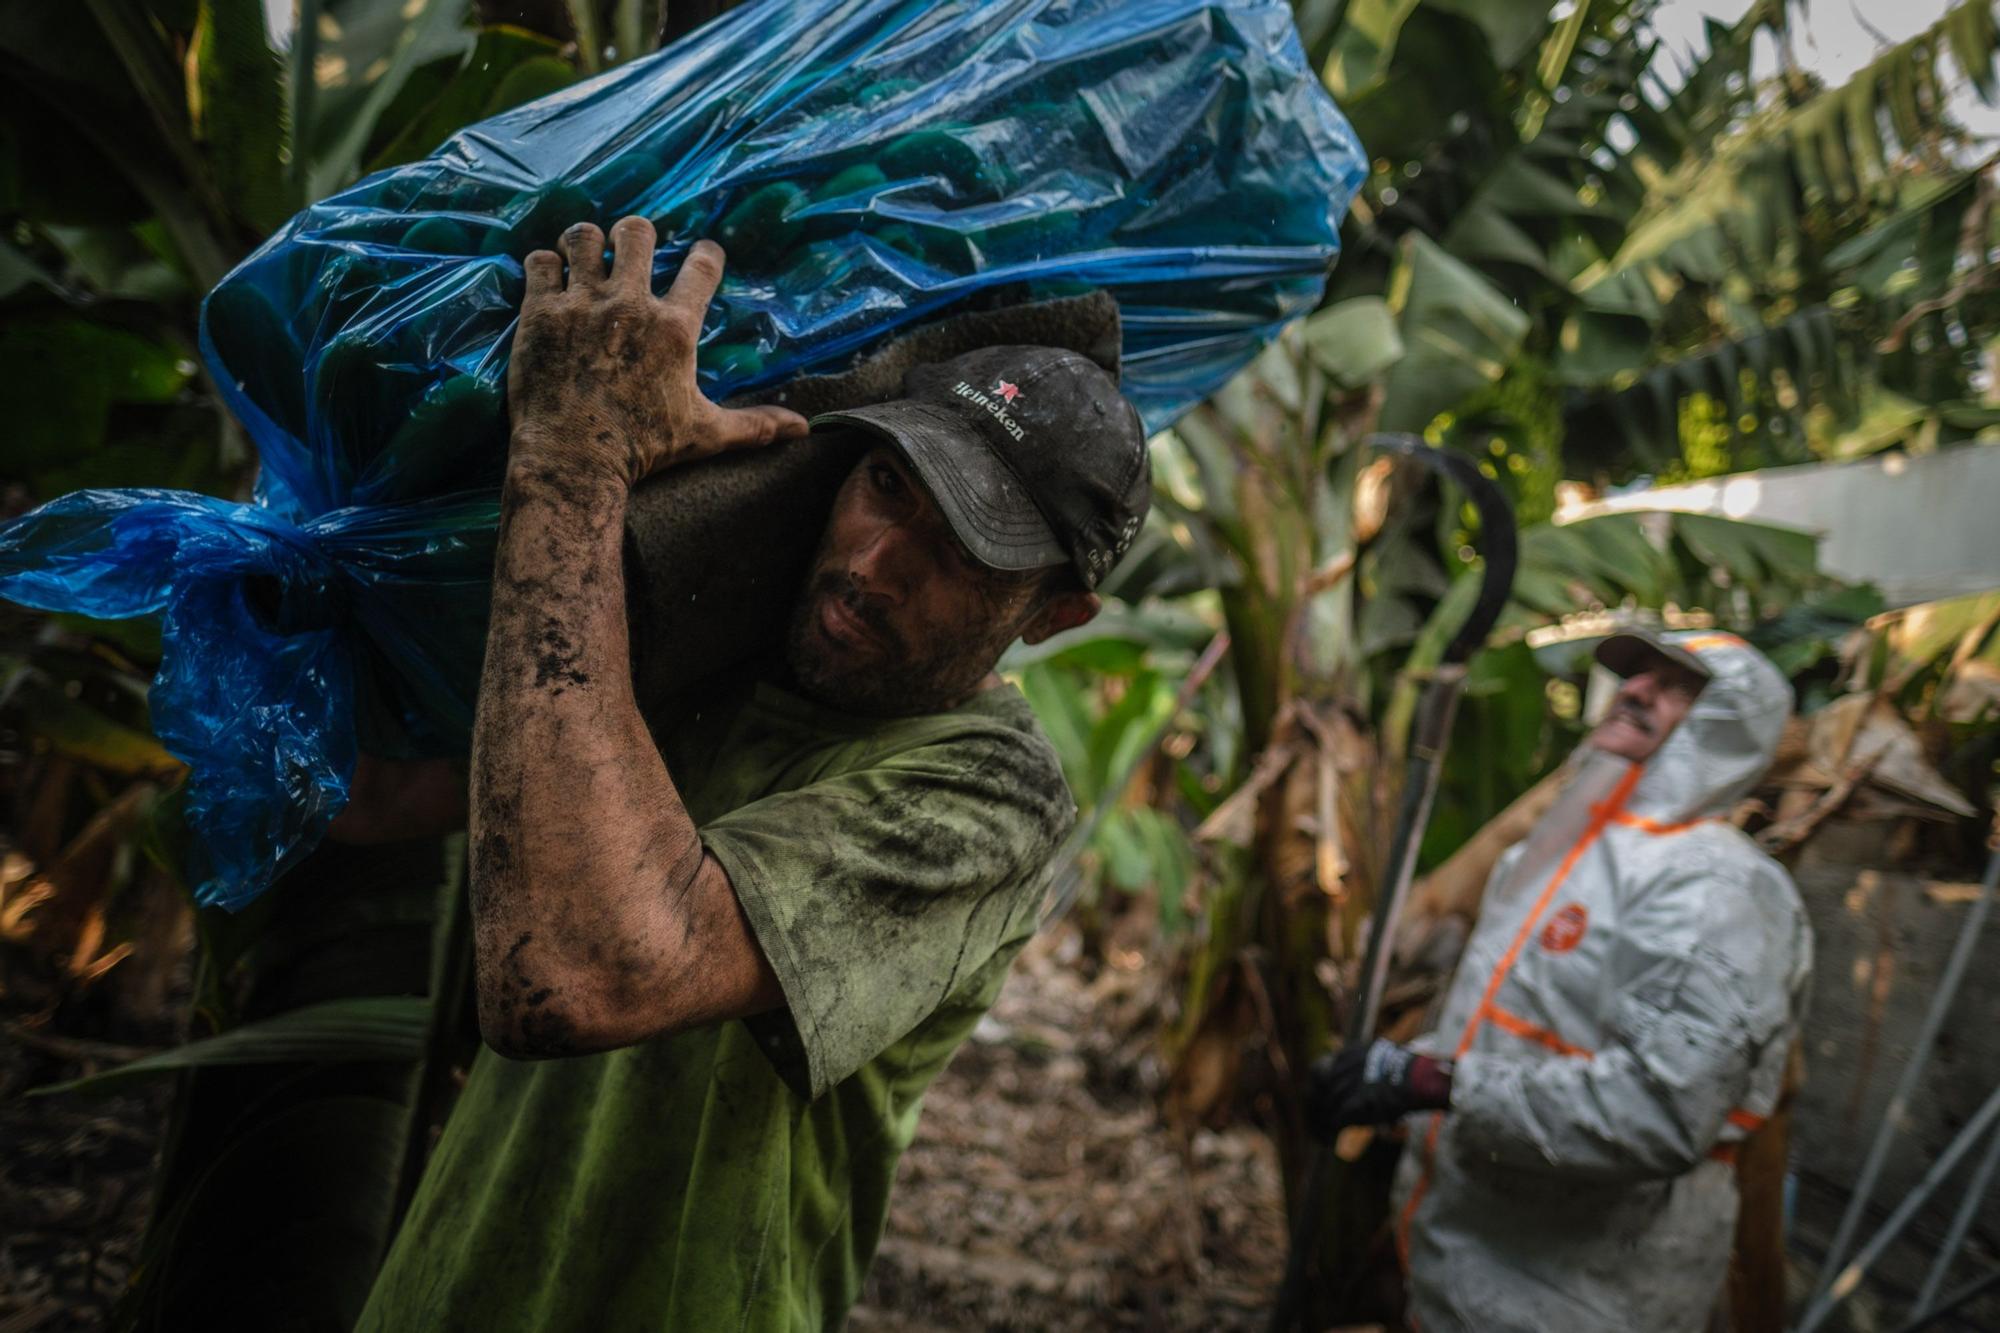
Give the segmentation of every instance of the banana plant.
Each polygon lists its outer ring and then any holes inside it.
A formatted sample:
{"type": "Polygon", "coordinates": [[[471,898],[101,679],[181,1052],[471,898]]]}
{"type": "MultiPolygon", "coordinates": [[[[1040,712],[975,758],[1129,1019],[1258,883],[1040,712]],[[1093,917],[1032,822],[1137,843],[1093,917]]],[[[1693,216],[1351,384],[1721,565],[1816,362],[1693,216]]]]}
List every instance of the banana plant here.
{"type": "Polygon", "coordinates": [[[1572,433],[1617,446],[1596,451],[1599,461],[1636,454],[1649,470],[1672,469],[1691,412],[1720,427],[1707,470],[1853,456],[1894,446],[1927,449],[1975,437],[2000,423],[1974,389],[1980,353],[1964,332],[1993,320],[1993,162],[1944,112],[1949,69],[1990,107],[2000,93],[1993,73],[2000,37],[1989,3],[1965,0],[1923,33],[1887,49],[1843,85],[1828,88],[1792,65],[1764,89],[1746,79],[1754,14],[1733,29],[1711,26],[1714,47],[1685,85],[1737,109],[1702,132],[1673,132],[1688,120],[1674,105],[1639,123],[1648,166],[1644,195],[1623,244],[1574,275],[1582,306],[1569,317],[1554,361],[1558,378],[1580,391],[1571,407],[1572,433]]]}
{"type": "Polygon", "coordinates": [[[1232,741],[1225,693],[1212,676],[1228,645],[1214,629],[1212,609],[1195,599],[1176,601],[1142,597],[1129,564],[1106,589],[1117,598],[1093,624],[1033,647],[1017,646],[1001,664],[1025,694],[1057,752],[1082,817],[1055,859],[1045,921],[1076,908],[1093,938],[1109,893],[1123,899],[1146,892],[1155,896],[1162,925],[1171,931],[1184,923],[1183,903],[1198,870],[1187,832],[1214,801],[1203,784],[1221,785],[1180,762],[1199,747],[1206,762],[1227,765],[1239,748],[1232,741]]]}

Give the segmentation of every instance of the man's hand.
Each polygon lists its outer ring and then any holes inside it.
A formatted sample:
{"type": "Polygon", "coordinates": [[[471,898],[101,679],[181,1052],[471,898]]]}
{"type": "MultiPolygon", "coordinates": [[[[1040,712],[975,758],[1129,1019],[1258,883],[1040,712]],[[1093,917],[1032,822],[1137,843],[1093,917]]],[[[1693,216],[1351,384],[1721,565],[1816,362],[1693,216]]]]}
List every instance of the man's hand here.
{"type": "Polygon", "coordinates": [[[562,255],[538,250],[525,258],[526,290],[512,350],[509,379],[512,438],[509,463],[548,465],[567,477],[579,471],[614,476],[630,486],[654,470],[735,448],[758,446],[806,434],[808,425],[798,414],[775,406],[726,411],[705,399],[696,385],[696,349],[705,313],[723,277],[722,249],[707,240],[694,244],[666,296],[655,298],[649,288],[657,233],[649,220],[629,215],[612,227],[613,262],[607,275],[603,262],[604,235],[594,224],[580,223],[564,234],[561,243],[569,264],[566,284],[562,255]]]}
{"type": "Polygon", "coordinates": [[[1451,1070],[1448,1064],[1387,1040],[1350,1045],[1333,1055],[1319,1057],[1309,1071],[1306,1093],[1307,1131],[1324,1142],[1348,1126],[1388,1124],[1411,1112],[1447,1108],[1450,1098],[1451,1070]]]}

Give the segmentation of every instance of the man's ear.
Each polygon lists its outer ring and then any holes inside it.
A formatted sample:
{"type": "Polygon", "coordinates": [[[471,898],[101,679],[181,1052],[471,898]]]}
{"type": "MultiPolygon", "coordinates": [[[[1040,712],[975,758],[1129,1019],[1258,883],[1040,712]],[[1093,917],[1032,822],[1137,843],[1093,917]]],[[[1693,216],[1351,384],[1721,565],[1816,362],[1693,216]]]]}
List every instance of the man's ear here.
{"type": "Polygon", "coordinates": [[[1041,607],[1022,630],[1020,638],[1023,643],[1031,645],[1040,643],[1056,634],[1085,624],[1096,617],[1103,604],[1095,593],[1074,591],[1057,594],[1041,607]]]}

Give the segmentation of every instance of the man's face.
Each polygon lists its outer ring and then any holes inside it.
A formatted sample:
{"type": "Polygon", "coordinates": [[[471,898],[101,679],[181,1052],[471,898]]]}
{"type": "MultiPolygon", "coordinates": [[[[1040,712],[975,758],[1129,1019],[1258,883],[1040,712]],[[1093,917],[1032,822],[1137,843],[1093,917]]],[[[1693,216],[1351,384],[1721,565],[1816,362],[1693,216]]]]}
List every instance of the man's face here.
{"type": "Polygon", "coordinates": [[[821,544],[792,615],[786,642],[786,662],[801,691],[822,703],[866,716],[911,715],[950,708],[980,688],[1003,650],[1018,636],[1033,641],[1088,619],[1097,607],[1093,595],[1074,592],[1045,595],[1043,574],[1011,575],[988,569],[968,554],[898,452],[880,445],[863,457],[836,497],[821,544]]]}
{"type": "Polygon", "coordinates": [[[1683,667],[1663,662],[1624,679],[1608,711],[1589,737],[1591,743],[1601,749],[1635,762],[1650,758],[1685,715],[1705,682],[1701,677],[1683,667]]]}

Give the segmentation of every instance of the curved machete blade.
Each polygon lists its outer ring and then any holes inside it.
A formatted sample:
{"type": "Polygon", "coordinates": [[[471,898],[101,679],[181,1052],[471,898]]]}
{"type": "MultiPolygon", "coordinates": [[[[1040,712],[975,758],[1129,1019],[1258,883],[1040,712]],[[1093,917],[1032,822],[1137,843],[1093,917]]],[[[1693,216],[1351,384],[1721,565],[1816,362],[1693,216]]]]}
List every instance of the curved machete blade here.
{"type": "Polygon", "coordinates": [[[1457,485],[1472,503],[1480,521],[1480,545],[1484,566],[1478,599],[1444,653],[1444,663],[1464,663],[1482,645],[1508,601],[1518,562],[1517,532],[1512,507],[1495,482],[1479,471],[1477,463],[1468,456],[1432,446],[1415,436],[1403,433],[1380,433],[1369,436],[1363,444],[1416,462],[1457,485]]]}

